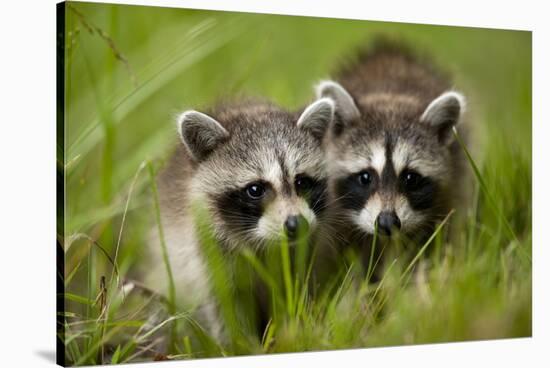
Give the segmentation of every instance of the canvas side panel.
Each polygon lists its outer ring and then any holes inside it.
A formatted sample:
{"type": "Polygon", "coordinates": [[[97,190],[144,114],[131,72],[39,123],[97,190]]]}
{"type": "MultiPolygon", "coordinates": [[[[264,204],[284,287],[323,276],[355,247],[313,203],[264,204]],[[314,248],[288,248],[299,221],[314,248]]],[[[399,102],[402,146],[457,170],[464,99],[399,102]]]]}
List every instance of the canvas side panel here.
{"type": "Polygon", "coordinates": [[[64,367],[66,363],[65,355],[64,332],[64,315],[65,309],[64,300],[65,290],[64,286],[65,264],[64,250],[63,246],[65,234],[65,212],[64,208],[65,198],[65,88],[65,2],[56,5],[56,121],[56,235],[57,233],[56,246],[57,269],[56,276],[56,309],[57,313],[56,318],[56,363],[64,367]]]}

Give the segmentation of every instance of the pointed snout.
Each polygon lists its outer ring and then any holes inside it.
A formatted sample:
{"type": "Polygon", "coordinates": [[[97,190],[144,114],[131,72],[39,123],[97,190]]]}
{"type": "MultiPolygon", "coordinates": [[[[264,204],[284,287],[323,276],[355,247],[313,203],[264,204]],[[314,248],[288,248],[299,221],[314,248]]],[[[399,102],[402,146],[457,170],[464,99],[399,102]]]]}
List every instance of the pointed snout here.
{"type": "Polygon", "coordinates": [[[401,229],[401,223],[395,211],[383,211],[378,215],[377,220],[378,231],[386,235],[390,236],[392,232],[401,229]]]}
{"type": "Polygon", "coordinates": [[[300,215],[292,215],[288,216],[284,224],[286,233],[289,239],[295,239],[298,235],[301,230],[307,228],[307,221],[304,216],[300,215]]]}

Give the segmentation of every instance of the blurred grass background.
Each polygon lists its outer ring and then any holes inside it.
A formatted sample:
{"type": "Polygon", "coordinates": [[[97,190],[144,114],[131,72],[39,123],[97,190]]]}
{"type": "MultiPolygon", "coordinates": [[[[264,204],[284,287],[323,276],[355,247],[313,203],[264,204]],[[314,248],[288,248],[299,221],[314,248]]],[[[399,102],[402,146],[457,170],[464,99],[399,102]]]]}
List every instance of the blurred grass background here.
{"type": "MultiPolygon", "coordinates": [[[[422,282],[402,287],[388,288],[383,317],[374,317],[372,310],[364,305],[365,288],[356,288],[343,279],[337,296],[327,296],[333,303],[312,302],[294,319],[302,328],[281,324],[271,330],[272,340],[222,350],[224,354],[276,352],[527,336],[531,335],[531,32],[237,13],[149,7],[69,2],[66,6],[65,59],[65,148],[64,157],[66,181],[65,238],[66,266],[66,343],[70,363],[93,364],[103,360],[96,354],[107,345],[120,348],[116,362],[145,359],[133,332],[143,325],[143,319],[128,320],[128,300],[110,304],[113,323],[101,323],[101,277],[112,275],[112,264],[104,253],[117,263],[120,277],[131,276],[144,254],[148,231],[154,220],[151,204],[150,178],[143,168],[146,161],[159,167],[177,142],[173,116],[187,107],[200,110],[227,96],[264,96],[288,108],[298,108],[313,98],[312,84],[328,75],[377,34],[388,34],[403,39],[421,53],[426,53],[455,78],[455,86],[468,96],[471,137],[467,143],[481,172],[474,189],[475,193],[454,242],[430,257],[422,282]]],[[[183,350],[176,357],[196,357],[222,354],[221,350],[200,348],[186,336],[178,337],[183,350]]],[[[387,285],[399,285],[399,273],[407,267],[399,264],[388,272],[387,285]]]]}

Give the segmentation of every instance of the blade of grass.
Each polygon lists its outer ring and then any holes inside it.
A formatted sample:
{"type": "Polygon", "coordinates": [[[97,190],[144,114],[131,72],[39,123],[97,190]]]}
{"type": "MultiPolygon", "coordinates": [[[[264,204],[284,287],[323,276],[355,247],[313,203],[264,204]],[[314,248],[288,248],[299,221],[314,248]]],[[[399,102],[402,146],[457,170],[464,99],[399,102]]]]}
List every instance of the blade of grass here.
{"type": "Polygon", "coordinates": [[[373,274],[374,273],[373,262],[375,250],[378,231],[378,221],[375,221],[375,225],[372,243],[371,246],[371,250],[370,254],[368,267],[367,272],[367,280],[370,281],[373,274]]]}
{"type": "Polygon", "coordinates": [[[345,275],[336,292],[332,298],[327,308],[327,314],[332,316],[336,312],[336,307],[340,301],[345,289],[349,287],[351,283],[351,273],[355,265],[350,265],[345,275]]]}
{"type": "Polygon", "coordinates": [[[476,164],[458,133],[455,127],[453,127],[453,132],[455,137],[459,143],[468,160],[469,164],[472,169],[479,184],[484,194],[487,198],[491,208],[495,214],[500,218],[505,227],[507,232],[510,239],[514,241],[519,241],[514,231],[511,226],[506,217],[497,205],[495,200],[491,193],[488,189],[486,184],[476,164]]]}
{"type": "Polygon", "coordinates": [[[64,283],[65,281],[65,287],[66,289],[80,268],[82,261],[79,261],[76,265],[65,278],[64,283]]]}
{"type": "MultiPolygon", "coordinates": [[[[378,294],[382,289],[382,285],[385,285],[385,281],[389,276],[391,271],[397,262],[397,259],[394,259],[390,264],[379,283],[378,284],[370,300],[370,304],[374,304],[375,301],[378,294]]],[[[382,299],[377,306],[372,309],[376,312],[374,312],[375,315],[380,311],[387,300],[388,300],[389,296],[386,296],[388,297],[382,299]]]]}
{"type": "MultiPolygon", "coordinates": [[[[101,345],[105,344],[111,338],[117,334],[122,327],[118,326],[114,328],[107,331],[106,334],[95,341],[93,341],[91,345],[84,354],[83,353],[74,365],[82,365],[86,362],[96,353],[97,353],[101,345]]],[[[165,320],[160,323],[144,334],[135,339],[136,345],[143,342],[150,336],[169,323],[186,317],[188,313],[180,313],[180,314],[172,316],[165,320]]]]}
{"type": "MultiPolygon", "coordinates": [[[[177,75],[204,58],[230,41],[246,29],[244,22],[234,19],[228,24],[223,23],[216,26],[220,29],[219,33],[212,29],[208,32],[204,32],[206,39],[200,38],[194,39],[183,47],[166,65],[158,69],[135,88],[128,93],[113,106],[113,120],[118,123],[150,97],[168,83],[174,80],[177,75]]],[[[84,125],[85,129],[67,149],[70,162],[76,155],[86,156],[101,140],[101,135],[98,129],[99,124],[99,120],[96,118],[84,125]]]]}
{"type": "MultiPolygon", "coordinates": [[[[77,358],[81,355],[80,349],[77,342],[76,343],[76,339],[79,335],[77,332],[76,336],[71,333],[71,330],[67,323],[65,323],[65,332],[66,340],[64,340],[65,350],[67,352],[71,355],[71,358],[72,362],[75,362],[77,358]],[[75,339],[70,337],[75,336],[75,339]]],[[[63,338],[63,336],[60,337],[63,338]]]]}
{"type": "MultiPolygon", "coordinates": [[[[114,262],[105,248],[98,243],[98,242],[88,235],[83,233],[72,234],[72,235],[68,237],[64,245],[65,251],[67,251],[75,241],[82,239],[87,240],[89,244],[95,247],[90,247],[90,251],[95,248],[99,249],[106,258],[113,268],[114,271],[118,276],[119,272],[117,265],[114,262]]],[[[92,262],[90,260],[91,256],[88,256],[88,262],[92,262]]]]}
{"type": "Polygon", "coordinates": [[[306,272],[305,278],[303,282],[301,294],[297,289],[297,295],[300,294],[300,298],[298,300],[296,310],[296,316],[302,316],[306,306],[310,290],[309,285],[310,280],[313,267],[315,261],[316,251],[317,247],[314,247],[310,259],[308,268],[306,272]]]}
{"type": "Polygon", "coordinates": [[[269,271],[261,262],[256,256],[253,252],[246,248],[241,251],[242,256],[246,259],[257,273],[260,278],[265,282],[270,289],[274,291],[276,295],[281,295],[281,292],[276,281],[272,276],[269,271]]]}
{"type": "Polygon", "coordinates": [[[84,305],[90,306],[94,304],[94,300],[77,295],[72,293],[66,292],[62,294],[66,300],[70,300],[84,305]]]}
{"type": "Polygon", "coordinates": [[[193,213],[198,232],[201,245],[210,275],[211,285],[215,296],[219,303],[224,322],[230,336],[233,349],[236,349],[242,343],[243,339],[242,331],[239,327],[236,311],[236,303],[234,299],[234,290],[232,281],[232,270],[230,266],[228,258],[223,253],[212,230],[210,217],[206,209],[198,203],[193,203],[193,213]]]}
{"type": "Polygon", "coordinates": [[[272,318],[268,322],[265,330],[262,337],[261,344],[263,348],[264,352],[268,352],[271,345],[273,341],[273,337],[275,332],[275,325],[272,318]]]}
{"type": "Polygon", "coordinates": [[[189,336],[185,336],[183,340],[183,344],[185,349],[185,353],[191,358],[193,357],[193,350],[191,344],[191,342],[189,336]]]}
{"type": "Polygon", "coordinates": [[[162,222],[158,191],[156,183],[156,176],[154,168],[150,160],[146,164],[149,172],[150,182],[150,188],[151,188],[154,206],[154,211],[160,243],[164,265],[165,267],[168,279],[168,296],[169,308],[172,314],[174,314],[175,308],[176,293],[174,280],[167,249],[162,222]]]}
{"type": "Polygon", "coordinates": [[[412,269],[416,263],[420,258],[426,249],[433,241],[438,234],[439,234],[454,212],[452,209],[441,222],[429,238],[419,250],[416,255],[402,274],[399,281],[401,281],[405,278],[412,269]]]}
{"type": "Polygon", "coordinates": [[[281,256],[281,262],[283,270],[283,276],[286,299],[287,312],[290,317],[294,308],[293,288],[292,281],[291,268],[291,264],[289,252],[289,246],[288,239],[285,235],[281,242],[280,252],[281,256]]]}
{"type": "MultiPolygon", "coordinates": [[[[309,227],[305,221],[301,221],[299,226],[297,235],[295,247],[294,268],[296,276],[296,282],[300,283],[304,280],[306,271],[308,254],[310,241],[309,238],[309,227]]],[[[297,289],[294,295],[298,295],[299,291],[297,289]]]]}
{"type": "Polygon", "coordinates": [[[118,344],[117,348],[114,353],[111,359],[111,364],[118,364],[119,362],[120,354],[121,350],[121,346],[119,345],[118,344]]]}
{"type": "MultiPolygon", "coordinates": [[[[171,267],[166,244],[162,222],[158,191],[156,183],[156,175],[152,162],[147,160],[147,165],[149,173],[150,183],[150,187],[152,192],[154,207],[155,219],[156,221],[158,234],[162,252],[162,256],[168,279],[168,303],[169,301],[168,309],[170,314],[174,316],[176,312],[176,289],[172,269],[171,267]]],[[[172,324],[170,346],[172,347],[175,342],[176,327],[176,323],[172,324]]]]}
{"type": "MultiPolygon", "coordinates": [[[[143,161],[138,168],[130,185],[129,189],[126,203],[124,209],[120,227],[116,245],[115,248],[115,253],[113,261],[114,264],[117,264],[118,255],[124,227],[129,206],[133,191],[140,173],[146,165],[146,161],[143,161]]],[[[115,273],[111,271],[111,275],[109,283],[111,286],[113,281],[115,273]]],[[[117,285],[120,281],[120,278],[117,278],[117,285]]]]}
{"type": "MultiPolygon", "coordinates": [[[[210,336],[200,324],[190,316],[186,316],[186,321],[191,328],[195,336],[198,340],[202,347],[207,353],[208,356],[221,356],[225,355],[224,350],[216,341],[212,336],[210,336]]],[[[198,355],[199,351],[194,353],[198,355]]],[[[189,344],[189,350],[191,347],[189,344]]]]}

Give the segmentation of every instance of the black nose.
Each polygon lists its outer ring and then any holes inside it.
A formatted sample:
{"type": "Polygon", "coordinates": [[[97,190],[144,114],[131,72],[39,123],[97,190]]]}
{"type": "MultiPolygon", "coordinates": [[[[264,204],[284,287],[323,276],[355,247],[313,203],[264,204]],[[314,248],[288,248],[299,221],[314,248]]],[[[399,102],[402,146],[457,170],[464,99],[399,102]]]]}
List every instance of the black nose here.
{"type": "Polygon", "coordinates": [[[298,216],[289,216],[286,220],[284,226],[285,224],[285,230],[287,234],[288,237],[292,239],[296,237],[298,232],[298,230],[300,223],[300,217],[298,216]]]}
{"type": "Polygon", "coordinates": [[[384,211],[379,214],[377,219],[378,229],[384,233],[389,236],[394,228],[399,229],[401,228],[401,223],[398,217],[394,211],[384,211]]]}

